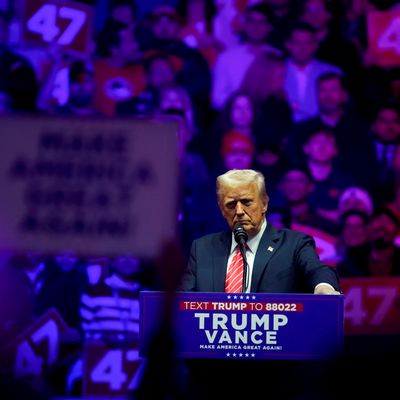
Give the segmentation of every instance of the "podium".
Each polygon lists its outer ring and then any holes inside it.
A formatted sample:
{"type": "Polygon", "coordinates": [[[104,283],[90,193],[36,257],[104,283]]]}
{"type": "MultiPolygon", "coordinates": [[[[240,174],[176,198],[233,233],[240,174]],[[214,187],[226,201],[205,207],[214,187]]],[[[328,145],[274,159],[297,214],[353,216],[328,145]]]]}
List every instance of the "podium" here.
{"type": "MultiPolygon", "coordinates": [[[[172,322],[173,332],[176,342],[178,356],[182,358],[196,359],[285,360],[322,360],[340,356],[343,350],[344,332],[343,312],[344,308],[344,295],[289,294],[244,293],[240,294],[193,292],[177,292],[173,304],[172,322]]],[[[140,293],[140,354],[145,357],[152,338],[157,330],[164,299],[164,292],[144,291],[140,293]]]]}

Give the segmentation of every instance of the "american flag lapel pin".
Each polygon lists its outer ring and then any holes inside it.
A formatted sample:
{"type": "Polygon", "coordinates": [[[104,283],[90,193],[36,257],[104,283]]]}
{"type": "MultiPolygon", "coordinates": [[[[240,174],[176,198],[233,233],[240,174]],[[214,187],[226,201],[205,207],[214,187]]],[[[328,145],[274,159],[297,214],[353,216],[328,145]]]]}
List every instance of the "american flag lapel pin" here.
{"type": "Polygon", "coordinates": [[[269,246],[268,246],[267,250],[271,252],[273,251],[273,247],[269,246]]]}

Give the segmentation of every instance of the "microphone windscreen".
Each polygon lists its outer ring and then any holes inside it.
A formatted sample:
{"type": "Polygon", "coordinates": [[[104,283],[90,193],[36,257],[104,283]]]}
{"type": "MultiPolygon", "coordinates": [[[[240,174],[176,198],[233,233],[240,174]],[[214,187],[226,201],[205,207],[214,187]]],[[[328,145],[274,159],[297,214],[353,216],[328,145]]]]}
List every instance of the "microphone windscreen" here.
{"type": "Polygon", "coordinates": [[[234,237],[236,242],[238,243],[247,242],[248,238],[248,236],[242,225],[240,223],[236,223],[238,224],[235,224],[233,232],[234,232],[234,237]]]}

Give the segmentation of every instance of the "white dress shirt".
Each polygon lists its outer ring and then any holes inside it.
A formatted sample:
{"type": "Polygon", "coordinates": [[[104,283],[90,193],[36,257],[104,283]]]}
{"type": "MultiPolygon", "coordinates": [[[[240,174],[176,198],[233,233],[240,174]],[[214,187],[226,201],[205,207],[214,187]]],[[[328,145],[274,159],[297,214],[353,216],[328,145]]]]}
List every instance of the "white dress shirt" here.
{"type": "MultiPolygon", "coordinates": [[[[246,258],[248,267],[247,274],[247,284],[244,292],[250,293],[253,268],[256,253],[262,237],[267,226],[267,222],[265,219],[262,224],[261,228],[257,235],[251,239],[246,243],[246,258]]],[[[230,253],[227,264],[227,269],[231,262],[234,256],[235,251],[238,245],[235,240],[233,231],[232,233],[232,237],[230,253]]],[[[314,290],[321,285],[326,285],[334,289],[331,284],[326,283],[322,282],[317,284],[314,290]]]]}

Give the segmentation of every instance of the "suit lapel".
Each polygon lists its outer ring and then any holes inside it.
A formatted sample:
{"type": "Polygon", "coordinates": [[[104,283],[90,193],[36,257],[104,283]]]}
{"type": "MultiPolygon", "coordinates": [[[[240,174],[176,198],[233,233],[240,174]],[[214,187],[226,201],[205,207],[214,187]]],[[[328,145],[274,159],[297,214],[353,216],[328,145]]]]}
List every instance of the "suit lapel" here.
{"type": "Polygon", "coordinates": [[[216,247],[215,256],[213,259],[213,278],[214,286],[213,291],[220,292],[224,292],[225,290],[226,270],[227,262],[229,255],[231,244],[231,232],[223,232],[216,242],[216,247]]]}
{"type": "Polygon", "coordinates": [[[260,241],[256,254],[254,262],[253,269],[251,287],[251,291],[256,289],[263,273],[270,259],[274,254],[277,250],[280,245],[281,240],[281,236],[276,229],[272,227],[270,223],[268,223],[264,233],[260,241]]]}

